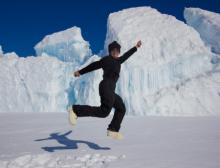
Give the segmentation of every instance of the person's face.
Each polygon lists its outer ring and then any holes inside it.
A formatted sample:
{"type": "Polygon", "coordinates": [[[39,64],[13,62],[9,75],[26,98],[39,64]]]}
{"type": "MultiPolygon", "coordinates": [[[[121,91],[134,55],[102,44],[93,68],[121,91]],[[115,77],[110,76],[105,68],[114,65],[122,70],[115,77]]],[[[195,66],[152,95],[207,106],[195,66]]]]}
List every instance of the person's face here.
{"type": "Polygon", "coordinates": [[[111,50],[110,55],[114,58],[118,58],[120,53],[118,49],[116,48],[115,48],[111,50]]]}

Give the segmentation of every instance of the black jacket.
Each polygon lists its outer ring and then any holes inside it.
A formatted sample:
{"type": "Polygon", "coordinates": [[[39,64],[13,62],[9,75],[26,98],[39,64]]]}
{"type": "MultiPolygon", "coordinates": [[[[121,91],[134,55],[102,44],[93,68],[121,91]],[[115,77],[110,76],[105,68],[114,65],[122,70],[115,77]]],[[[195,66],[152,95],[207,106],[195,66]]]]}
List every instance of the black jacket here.
{"type": "Polygon", "coordinates": [[[103,79],[111,79],[115,81],[116,82],[118,80],[121,67],[121,64],[129,58],[133,53],[137,51],[137,48],[135,47],[133,47],[117,59],[112,57],[111,55],[106,56],[102,58],[98,61],[96,61],[92,63],[80,70],[79,71],[79,72],[81,75],[92,71],[97,69],[102,68],[104,72],[103,75],[103,79]]]}

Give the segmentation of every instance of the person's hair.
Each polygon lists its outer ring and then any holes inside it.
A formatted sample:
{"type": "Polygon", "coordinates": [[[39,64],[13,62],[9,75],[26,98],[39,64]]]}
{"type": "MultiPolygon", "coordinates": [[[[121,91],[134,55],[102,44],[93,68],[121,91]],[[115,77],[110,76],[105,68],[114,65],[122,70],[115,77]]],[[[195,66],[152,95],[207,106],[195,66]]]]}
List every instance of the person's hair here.
{"type": "Polygon", "coordinates": [[[108,49],[109,53],[114,49],[116,48],[120,53],[120,51],[121,47],[119,43],[116,41],[114,41],[108,45],[108,49]]]}

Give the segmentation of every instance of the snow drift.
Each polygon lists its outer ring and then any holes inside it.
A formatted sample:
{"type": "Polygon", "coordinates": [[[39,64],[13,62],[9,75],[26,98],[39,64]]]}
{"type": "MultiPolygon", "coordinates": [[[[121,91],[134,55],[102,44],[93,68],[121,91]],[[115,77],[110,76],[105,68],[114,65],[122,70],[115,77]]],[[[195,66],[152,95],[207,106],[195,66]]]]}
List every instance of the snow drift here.
{"type": "MultiPolygon", "coordinates": [[[[183,22],[170,15],[162,14],[155,9],[148,7],[139,7],[124,10],[110,14],[108,20],[106,38],[102,56],[107,55],[107,47],[110,42],[117,40],[122,46],[121,53],[134,46],[137,41],[141,39],[144,45],[122,65],[120,77],[117,85],[116,92],[122,96],[127,108],[127,114],[134,115],[192,116],[199,115],[219,115],[220,90],[218,64],[214,65],[210,62],[212,54],[209,47],[205,46],[197,31],[183,22]]],[[[100,100],[98,92],[98,85],[102,78],[102,71],[98,70],[94,72],[86,74],[78,78],[71,77],[71,72],[81,68],[96,60],[100,59],[100,56],[93,55],[89,47],[89,43],[82,38],[80,28],[75,27],[53,34],[47,36],[35,46],[37,57],[33,57],[21,58],[12,53],[4,55],[0,60],[1,75],[0,88],[0,112],[7,111],[51,111],[64,112],[67,106],[74,103],[79,104],[100,105],[100,100]]]]}

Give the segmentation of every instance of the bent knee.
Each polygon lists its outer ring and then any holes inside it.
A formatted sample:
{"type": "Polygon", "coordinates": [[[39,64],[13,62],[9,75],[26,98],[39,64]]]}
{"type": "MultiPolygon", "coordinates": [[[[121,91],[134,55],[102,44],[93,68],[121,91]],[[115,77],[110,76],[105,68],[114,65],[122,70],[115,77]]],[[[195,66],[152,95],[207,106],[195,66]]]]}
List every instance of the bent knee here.
{"type": "Polygon", "coordinates": [[[100,117],[102,118],[106,118],[110,113],[104,113],[100,114],[100,117]]]}
{"type": "Polygon", "coordinates": [[[120,106],[119,110],[121,113],[126,113],[126,108],[124,104],[124,102],[121,107],[120,106]]]}
{"type": "Polygon", "coordinates": [[[101,112],[100,117],[105,118],[110,114],[111,110],[111,108],[101,108],[101,112]]]}

